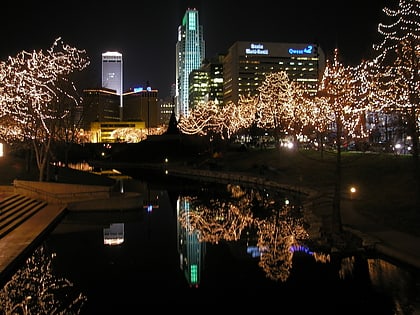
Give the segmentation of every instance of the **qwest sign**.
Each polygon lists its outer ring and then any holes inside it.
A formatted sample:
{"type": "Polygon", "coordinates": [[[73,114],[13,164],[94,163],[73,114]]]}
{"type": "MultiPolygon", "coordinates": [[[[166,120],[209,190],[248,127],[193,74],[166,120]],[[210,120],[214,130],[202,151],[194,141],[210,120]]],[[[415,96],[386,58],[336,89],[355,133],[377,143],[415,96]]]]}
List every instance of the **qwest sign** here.
{"type": "MultiPolygon", "coordinates": [[[[272,50],[276,51],[280,49],[284,52],[284,48],[286,48],[289,55],[312,55],[315,51],[315,47],[312,45],[307,45],[306,47],[302,48],[294,48],[292,47],[288,48],[281,45],[281,48],[277,49],[277,45],[276,47],[271,46],[272,50]]],[[[251,43],[249,47],[245,49],[245,54],[250,55],[269,55],[270,53],[269,49],[265,48],[263,44],[259,43],[251,43]]],[[[282,53],[279,51],[274,54],[282,53]]]]}
{"type": "Polygon", "coordinates": [[[312,54],[314,50],[314,47],[312,45],[308,45],[308,46],[302,49],[299,49],[289,48],[288,52],[292,55],[297,55],[312,54]]]}

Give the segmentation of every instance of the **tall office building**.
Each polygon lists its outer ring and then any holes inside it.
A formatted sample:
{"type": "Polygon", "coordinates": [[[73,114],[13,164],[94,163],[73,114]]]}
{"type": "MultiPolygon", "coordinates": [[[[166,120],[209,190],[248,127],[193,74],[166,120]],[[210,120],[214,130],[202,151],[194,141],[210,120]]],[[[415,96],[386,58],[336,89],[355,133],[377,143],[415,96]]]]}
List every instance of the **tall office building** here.
{"type": "Polygon", "coordinates": [[[102,54],[102,87],[105,88],[115,90],[116,94],[120,96],[120,119],[122,119],[123,107],[123,65],[122,54],[118,52],[106,52],[102,54]]]}
{"type": "Polygon", "coordinates": [[[182,21],[182,23],[178,28],[178,39],[176,45],[176,84],[175,107],[175,113],[178,119],[182,115],[188,116],[189,112],[189,75],[192,70],[199,69],[205,56],[205,43],[203,37],[203,29],[199,22],[198,10],[194,9],[187,9],[182,21]]]}
{"type": "Polygon", "coordinates": [[[223,60],[223,99],[224,103],[232,102],[238,103],[240,96],[251,96],[259,94],[258,88],[263,82],[267,73],[282,71],[286,71],[290,79],[304,84],[306,90],[311,94],[315,94],[318,86],[319,80],[322,76],[325,65],[325,56],[323,51],[320,46],[310,43],[286,43],[264,42],[246,42],[240,41],[233,44],[229,49],[227,54],[223,60]]]}

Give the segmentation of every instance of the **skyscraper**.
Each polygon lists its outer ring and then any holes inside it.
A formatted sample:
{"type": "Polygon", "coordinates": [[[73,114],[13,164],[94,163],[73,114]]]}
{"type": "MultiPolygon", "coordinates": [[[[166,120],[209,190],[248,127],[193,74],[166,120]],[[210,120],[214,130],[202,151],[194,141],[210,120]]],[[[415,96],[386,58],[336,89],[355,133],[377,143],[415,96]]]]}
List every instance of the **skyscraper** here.
{"type": "Polygon", "coordinates": [[[176,84],[175,107],[175,113],[178,119],[182,115],[188,116],[189,112],[189,75],[192,70],[199,69],[203,60],[205,57],[205,43],[203,37],[203,29],[199,22],[198,10],[194,9],[187,9],[185,14],[182,20],[182,24],[178,28],[178,39],[176,45],[176,84]]]}
{"type": "Polygon", "coordinates": [[[114,90],[116,91],[116,94],[120,96],[120,119],[122,119],[123,97],[123,65],[122,54],[118,52],[106,52],[102,54],[102,87],[114,90]]]}

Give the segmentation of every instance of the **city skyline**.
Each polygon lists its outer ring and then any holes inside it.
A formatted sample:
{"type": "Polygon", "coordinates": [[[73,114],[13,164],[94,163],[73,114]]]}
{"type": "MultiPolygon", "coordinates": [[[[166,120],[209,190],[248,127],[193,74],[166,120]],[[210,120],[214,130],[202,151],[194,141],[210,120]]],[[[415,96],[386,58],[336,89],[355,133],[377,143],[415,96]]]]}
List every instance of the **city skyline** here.
{"type": "Polygon", "coordinates": [[[171,84],[175,84],[175,56],[177,36],[177,30],[187,9],[196,8],[199,12],[206,47],[205,56],[209,58],[224,52],[237,41],[289,42],[294,43],[317,42],[324,50],[328,58],[337,47],[345,64],[356,64],[370,56],[373,44],[378,42],[380,38],[377,29],[378,24],[384,21],[386,15],[381,11],[385,7],[394,8],[399,2],[392,0],[381,0],[369,2],[358,0],[346,4],[346,10],[326,4],[313,2],[303,3],[282,3],[282,9],[272,9],[272,2],[264,0],[258,2],[259,6],[240,6],[236,3],[217,0],[207,2],[203,0],[189,1],[178,1],[169,2],[144,2],[140,1],[133,5],[123,1],[119,3],[121,10],[102,5],[98,2],[72,2],[71,6],[60,8],[32,2],[25,7],[10,4],[9,11],[14,18],[0,21],[4,36],[3,43],[0,49],[0,60],[5,61],[10,56],[15,56],[21,51],[46,50],[50,48],[56,38],[61,37],[65,43],[77,48],[86,50],[91,62],[87,70],[83,72],[83,88],[98,87],[101,83],[101,55],[107,51],[118,51],[124,55],[124,90],[134,87],[144,85],[149,81],[151,86],[159,91],[159,97],[164,98],[170,95],[171,84]]]}

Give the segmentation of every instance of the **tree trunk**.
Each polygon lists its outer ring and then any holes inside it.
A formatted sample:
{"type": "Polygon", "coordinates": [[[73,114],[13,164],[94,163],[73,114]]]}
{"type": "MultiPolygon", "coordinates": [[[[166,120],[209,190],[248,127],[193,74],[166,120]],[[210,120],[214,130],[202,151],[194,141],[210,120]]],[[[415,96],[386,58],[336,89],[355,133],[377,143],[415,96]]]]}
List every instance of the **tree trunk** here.
{"type": "Polygon", "coordinates": [[[341,122],[337,118],[336,129],[336,161],[335,180],[333,201],[332,218],[332,233],[342,233],[341,207],[341,136],[342,126],[341,122]]]}

